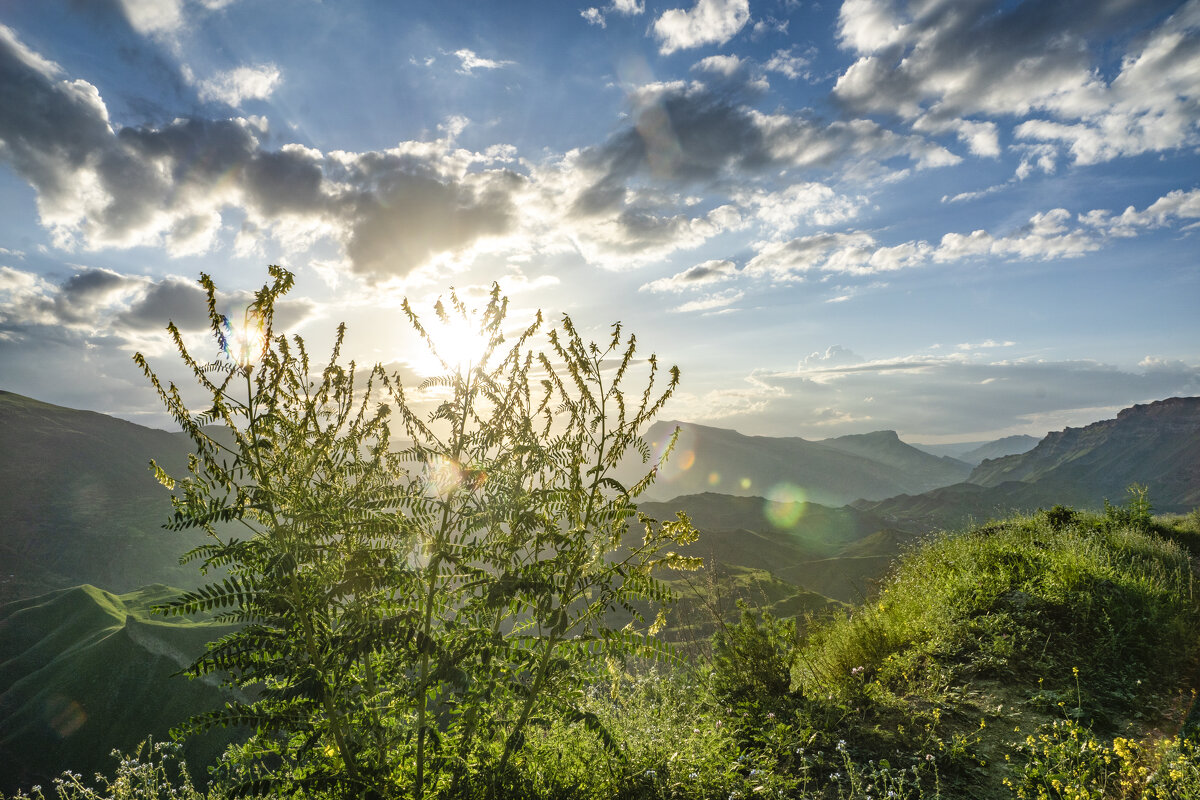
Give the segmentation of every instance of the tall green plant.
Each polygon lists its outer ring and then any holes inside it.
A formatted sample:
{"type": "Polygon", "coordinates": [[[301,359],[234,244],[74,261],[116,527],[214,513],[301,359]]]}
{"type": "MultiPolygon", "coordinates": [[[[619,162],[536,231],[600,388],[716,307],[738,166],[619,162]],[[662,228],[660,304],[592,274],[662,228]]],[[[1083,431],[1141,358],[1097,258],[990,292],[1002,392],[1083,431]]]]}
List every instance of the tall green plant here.
{"type": "Polygon", "coordinates": [[[652,568],[695,566],[669,549],[696,536],[685,516],[662,524],[637,514],[634,498],[653,481],[654,468],[632,487],[621,486],[611,474],[631,453],[649,461],[650,452],[639,435],[678,384],[674,367],[666,388],[656,392],[657,363],[651,355],[643,389],[629,396],[621,387],[637,364],[636,341],[616,326],[606,346],[585,342],[568,318],[548,336],[548,352],[533,352],[541,316],[507,343],[504,328],[507,306],[495,286],[483,312],[474,316],[455,295],[435,309],[443,324],[476,324],[481,348],[465,366],[440,357],[438,341],[406,302],[407,319],[446,370],[418,388],[441,398],[431,414],[419,414],[399,378],[375,366],[363,376],[338,360],[345,328],[339,328],[332,356],[321,372],[313,372],[303,340],[273,335],[274,304],[292,286],[291,274],[272,267],[273,282],[259,290],[240,333],[217,310],[215,286],[203,276],[213,335],[227,357],[206,365],[191,356],[177,328],[168,329],[207,399],[200,413],[190,411],[176,385],[164,386],[140,353],[136,359],[196,448],[188,475],[178,482],[155,467],[160,480],[176,490],[173,528],[204,527],[212,541],[186,556],[228,571],[229,577],[184,595],[163,610],[179,614],[215,612],[243,627],[211,645],[189,671],[194,675],[217,673],[256,696],[194,720],[194,727],[243,724],[255,732],[236,760],[243,790],[328,792],[348,796],[502,795],[508,789],[529,726],[550,716],[584,724],[616,747],[597,718],[578,704],[581,690],[599,667],[634,654],[665,656],[646,611],[671,599],[652,568]],[[219,524],[235,523],[244,533],[230,536],[219,524]],[[616,612],[633,621],[618,628],[612,621],[616,612]],[[393,447],[392,427],[408,441],[393,447]]]}

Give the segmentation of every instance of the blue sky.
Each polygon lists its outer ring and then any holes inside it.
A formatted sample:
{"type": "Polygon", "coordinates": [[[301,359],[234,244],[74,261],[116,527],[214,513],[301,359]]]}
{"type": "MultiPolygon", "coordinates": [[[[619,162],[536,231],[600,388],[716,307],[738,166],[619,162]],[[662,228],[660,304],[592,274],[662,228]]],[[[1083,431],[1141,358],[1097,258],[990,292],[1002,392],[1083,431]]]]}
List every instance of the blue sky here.
{"type": "Polygon", "coordinates": [[[476,301],[498,280],[518,317],[566,312],[597,338],[619,318],[649,351],[682,368],[684,385],[665,415],[754,433],[818,438],[889,428],[916,442],[968,441],[1087,424],[1134,403],[1200,392],[1200,3],[1147,0],[894,0],[614,0],[611,4],[221,0],[9,0],[0,11],[0,345],[0,388],[156,425],[168,424],[129,356],[139,348],[170,371],[164,324],[174,318],[203,349],[194,279],[210,272],[233,308],[264,280],[266,263],[281,263],[298,274],[286,321],[316,342],[346,319],[353,356],[415,374],[421,370],[398,310],[403,296],[426,308],[451,286],[476,301]]]}

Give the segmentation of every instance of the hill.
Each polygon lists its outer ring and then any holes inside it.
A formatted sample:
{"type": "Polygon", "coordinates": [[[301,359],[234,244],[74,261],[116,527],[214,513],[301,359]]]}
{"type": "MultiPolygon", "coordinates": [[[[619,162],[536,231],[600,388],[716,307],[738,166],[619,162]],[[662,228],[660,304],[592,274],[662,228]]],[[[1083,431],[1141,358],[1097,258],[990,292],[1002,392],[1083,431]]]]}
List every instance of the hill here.
{"type": "Polygon", "coordinates": [[[780,503],[759,498],[707,493],[677,497],[666,503],[640,503],[641,511],[660,519],[671,518],[677,510],[685,511],[701,534],[696,543],[682,550],[682,554],[702,557],[719,571],[740,568],[765,571],[776,581],[840,602],[856,602],[872,592],[874,582],[884,574],[904,543],[913,539],[913,534],[891,527],[878,516],[849,507],[831,508],[810,502],[780,503]]]}
{"type": "MultiPolygon", "coordinates": [[[[687,423],[668,421],[655,423],[644,437],[658,453],[663,449],[676,427],[681,428],[675,451],[646,497],[653,500],[664,500],[674,496],[710,491],[733,495],[769,497],[773,499],[806,500],[828,506],[840,506],[859,498],[880,499],[902,493],[917,493],[966,479],[971,467],[966,464],[934,456],[903,443],[893,430],[815,441],[794,437],[746,436],[735,431],[687,423]]],[[[621,475],[628,481],[643,465],[630,464],[621,475]]]]}
{"type": "Polygon", "coordinates": [[[96,584],[115,591],[129,591],[146,583],[161,582],[190,586],[197,582],[195,565],[179,566],[178,557],[201,539],[203,534],[168,533],[160,528],[170,513],[169,493],[156,482],[147,465],[152,457],[176,476],[186,472],[188,442],[183,436],[144,427],[98,413],[63,408],[6,392],[0,392],[0,486],[0,564],[0,602],[82,583],[96,584]]]}
{"type": "Polygon", "coordinates": [[[1037,445],[1039,438],[1026,435],[1014,435],[991,441],[982,441],[935,445],[915,443],[911,446],[934,455],[950,457],[975,467],[985,459],[994,458],[1026,452],[1037,445]]]}
{"type": "MultiPolygon", "coordinates": [[[[176,595],[178,591],[159,584],[118,596],[87,584],[0,606],[0,783],[0,793],[37,783],[46,784],[66,767],[89,776],[96,771],[112,772],[111,748],[131,752],[147,735],[164,742],[171,727],[206,709],[218,707],[227,698],[223,690],[202,681],[190,681],[174,675],[202,651],[204,643],[223,634],[229,628],[201,622],[166,620],[152,614],[149,607],[176,595]]],[[[233,738],[226,732],[190,738],[184,753],[199,776],[233,738]]]]}
{"type": "Polygon", "coordinates": [[[1010,481],[1083,487],[1099,500],[1120,497],[1131,482],[1150,486],[1156,506],[1165,511],[1185,511],[1200,504],[1200,397],[1169,399],[1125,409],[1114,419],[1048,434],[1033,450],[1023,454],[985,461],[971,473],[968,482],[992,488],[1010,481]]]}
{"type": "Polygon", "coordinates": [[[1026,453],[983,461],[965,482],[914,495],[905,494],[879,501],[854,502],[854,508],[874,514],[899,528],[913,532],[938,528],[956,528],[968,523],[1061,504],[1088,509],[1101,509],[1106,501],[1121,503],[1130,484],[1146,485],[1156,511],[1185,512],[1200,505],[1200,398],[1174,398],[1123,410],[1114,419],[1048,434],[1036,447],[1026,453]]]}

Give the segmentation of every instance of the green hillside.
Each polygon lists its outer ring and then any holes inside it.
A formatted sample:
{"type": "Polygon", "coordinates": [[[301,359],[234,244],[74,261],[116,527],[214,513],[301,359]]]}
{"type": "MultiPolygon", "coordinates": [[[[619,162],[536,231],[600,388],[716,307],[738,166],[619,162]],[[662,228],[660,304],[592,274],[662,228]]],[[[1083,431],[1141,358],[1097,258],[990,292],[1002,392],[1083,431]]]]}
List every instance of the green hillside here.
{"type": "Polygon", "coordinates": [[[1179,397],[1125,409],[1114,419],[1098,422],[1085,427],[1048,434],[1034,449],[1024,454],[986,461],[973,471],[968,482],[992,488],[1013,481],[1050,487],[1061,486],[1085,490],[1094,498],[1119,498],[1129,484],[1138,483],[1151,487],[1155,501],[1163,511],[1186,511],[1200,504],[1200,398],[1179,397]]]}
{"type": "MultiPolygon", "coordinates": [[[[215,686],[173,675],[200,653],[204,643],[221,635],[228,628],[214,624],[169,620],[151,614],[150,607],[176,595],[178,591],[159,584],[118,596],[87,584],[0,606],[0,790],[9,791],[31,783],[48,784],[51,777],[68,768],[86,775],[111,768],[110,749],[129,751],[149,735],[160,741],[167,739],[169,729],[198,712],[221,705],[226,695],[215,686]]],[[[185,754],[197,766],[208,765],[230,740],[230,735],[210,735],[190,741],[185,754]]]]}
{"type": "Polygon", "coordinates": [[[160,528],[171,512],[169,493],[156,482],[147,465],[152,457],[175,475],[186,473],[187,441],[177,434],[147,428],[101,414],[58,407],[8,392],[0,392],[0,486],[0,598],[0,602],[82,583],[98,585],[116,591],[129,591],[146,583],[163,582],[188,586],[196,584],[196,568],[178,565],[178,556],[202,538],[197,534],[168,533],[160,528]]]}
{"type": "MultiPolygon", "coordinates": [[[[1132,506],[1103,516],[1064,510],[1010,519],[927,541],[903,554],[877,595],[844,611],[826,605],[804,632],[797,632],[788,611],[771,598],[772,579],[746,570],[728,573],[732,581],[758,582],[774,613],[746,612],[741,621],[717,623],[713,655],[691,665],[675,663],[649,671],[629,664],[581,700],[591,720],[587,726],[556,720],[532,731],[516,768],[521,797],[655,800],[765,797],[876,800],[1070,798],[1200,800],[1200,750],[1195,743],[1194,695],[1200,626],[1193,553],[1200,552],[1200,515],[1152,520],[1132,506]]],[[[150,773],[128,763],[103,798],[132,800],[150,773]]],[[[94,615],[115,617],[124,599],[79,589],[94,600],[94,615]]]]}

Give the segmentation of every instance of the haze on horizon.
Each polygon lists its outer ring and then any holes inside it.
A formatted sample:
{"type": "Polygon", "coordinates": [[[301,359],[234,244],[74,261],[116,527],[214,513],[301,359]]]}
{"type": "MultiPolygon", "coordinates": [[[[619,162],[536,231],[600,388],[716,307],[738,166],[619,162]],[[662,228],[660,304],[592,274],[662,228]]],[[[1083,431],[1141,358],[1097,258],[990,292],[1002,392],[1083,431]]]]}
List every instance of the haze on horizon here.
{"type": "Polygon", "coordinates": [[[913,0],[613,0],[609,3],[291,2],[284,0],[11,0],[0,11],[0,317],[0,389],[166,428],[169,422],[129,356],[140,349],[164,367],[172,356],[162,328],[172,318],[200,342],[204,323],[197,275],[211,273],[234,312],[277,262],[298,275],[282,318],[319,347],[340,320],[350,323],[350,356],[415,374],[423,371],[398,310],[404,295],[425,309],[450,286],[479,303],[494,280],[513,301],[513,320],[567,312],[594,338],[618,318],[648,352],[682,368],[683,387],[662,416],[753,433],[821,438],[893,428],[908,442],[978,441],[1089,424],[1132,404],[1200,392],[1200,182],[1200,0],[913,0]]]}

